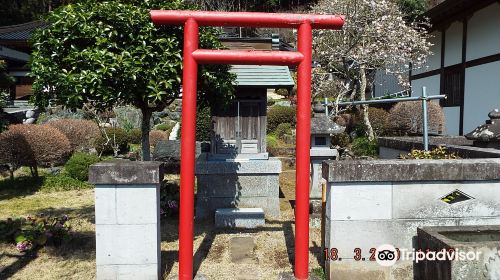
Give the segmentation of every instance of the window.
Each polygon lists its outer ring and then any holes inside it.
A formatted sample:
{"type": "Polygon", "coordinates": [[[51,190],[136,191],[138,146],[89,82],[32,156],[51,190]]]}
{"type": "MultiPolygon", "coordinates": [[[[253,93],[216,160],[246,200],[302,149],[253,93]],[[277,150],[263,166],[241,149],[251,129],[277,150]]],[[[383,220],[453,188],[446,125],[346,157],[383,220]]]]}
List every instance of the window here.
{"type": "Polygon", "coordinates": [[[326,146],[326,137],[315,137],[315,145],[320,146],[326,146]]]}
{"type": "Polygon", "coordinates": [[[440,102],[441,106],[445,107],[460,106],[462,105],[463,95],[462,85],[463,71],[461,64],[457,66],[454,66],[445,68],[444,70],[443,83],[442,94],[447,95],[447,99],[442,99],[440,102]]]}

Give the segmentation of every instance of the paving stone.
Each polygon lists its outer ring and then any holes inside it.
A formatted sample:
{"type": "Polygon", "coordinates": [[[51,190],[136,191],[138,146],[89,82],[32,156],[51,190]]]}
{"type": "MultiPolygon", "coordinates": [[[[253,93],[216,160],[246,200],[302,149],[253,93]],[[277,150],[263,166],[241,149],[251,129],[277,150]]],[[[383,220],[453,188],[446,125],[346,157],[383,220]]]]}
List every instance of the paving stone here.
{"type": "Polygon", "coordinates": [[[254,228],[265,225],[264,212],[262,208],[222,208],[216,210],[215,215],[215,223],[216,227],[223,228],[254,228]]]}
{"type": "Polygon", "coordinates": [[[256,264],[257,260],[254,253],[255,247],[254,239],[251,237],[232,237],[230,244],[230,248],[231,260],[233,263],[244,264],[256,264]]]}

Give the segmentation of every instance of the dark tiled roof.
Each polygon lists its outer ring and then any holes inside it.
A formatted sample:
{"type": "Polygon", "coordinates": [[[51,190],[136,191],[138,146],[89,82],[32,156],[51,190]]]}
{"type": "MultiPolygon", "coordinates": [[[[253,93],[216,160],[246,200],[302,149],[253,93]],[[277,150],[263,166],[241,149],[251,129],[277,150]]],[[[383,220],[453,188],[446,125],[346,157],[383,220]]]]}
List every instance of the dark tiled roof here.
{"type": "Polygon", "coordinates": [[[11,41],[26,41],[30,39],[33,31],[38,28],[46,26],[46,23],[39,21],[34,21],[26,23],[17,25],[7,26],[0,27],[0,40],[11,41]]]}

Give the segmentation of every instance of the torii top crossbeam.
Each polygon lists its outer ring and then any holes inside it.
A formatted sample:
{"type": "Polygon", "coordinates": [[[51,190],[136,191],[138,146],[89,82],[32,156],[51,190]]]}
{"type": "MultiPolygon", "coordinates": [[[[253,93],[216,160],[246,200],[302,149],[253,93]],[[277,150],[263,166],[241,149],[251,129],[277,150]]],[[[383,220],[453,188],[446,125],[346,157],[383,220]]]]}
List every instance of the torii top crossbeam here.
{"type": "Polygon", "coordinates": [[[160,10],[153,10],[150,17],[154,23],[160,25],[184,25],[183,78],[181,149],[180,214],[179,219],[179,279],[187,280],[193,278],[193,235],[194,201],[195,146],[197,75],[198,64],[245,64],[268,65],[298,65],[297,72],[297,117],[296,166],[295,245],[295,278],[300,279],[308,279],[309,249],[309,186],[310,158],[309,153],[310,143],[311,92],[312,38],[312,29],[341,29],[344,23],[343,16],[325,15],[257,13],[241,12],[223,12],[160,10]],[[199,25],[204,26],[232,26],[298,28],[297,52],[269,51],[209,50],[198,49],[199,25]]]}

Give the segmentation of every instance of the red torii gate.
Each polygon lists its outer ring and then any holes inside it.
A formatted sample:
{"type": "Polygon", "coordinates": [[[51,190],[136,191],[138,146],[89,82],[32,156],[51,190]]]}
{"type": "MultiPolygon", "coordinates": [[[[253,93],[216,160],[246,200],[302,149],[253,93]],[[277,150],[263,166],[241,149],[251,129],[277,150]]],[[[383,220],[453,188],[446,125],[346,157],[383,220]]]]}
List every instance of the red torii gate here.
{"type": "Polygon", "coordinates": [[[308,279],[309,245],[309,191],[310,153],[311,82],[312,48],[312,29],[341,29],[344,23],[344,17],[331,15],[287,14],[236,12],[219,12],[164,10],[153,10],[150,17],[154,23],[160,25],[184,25],[182,120],[181,139],[180,207],[179,234],[179,279],[193,279],[193,236],[194,202],[195,146],[197,76],[198,64],[234,64],[267,65],[298,65],[297,86],[297,129],[296,152],[296,194],[295,217],[295,278],[300,279],[308,279]],[[272,51],[214,50],[198,49],[199,26],[232,26],[298,28],[298,52],[272,51]]]}

